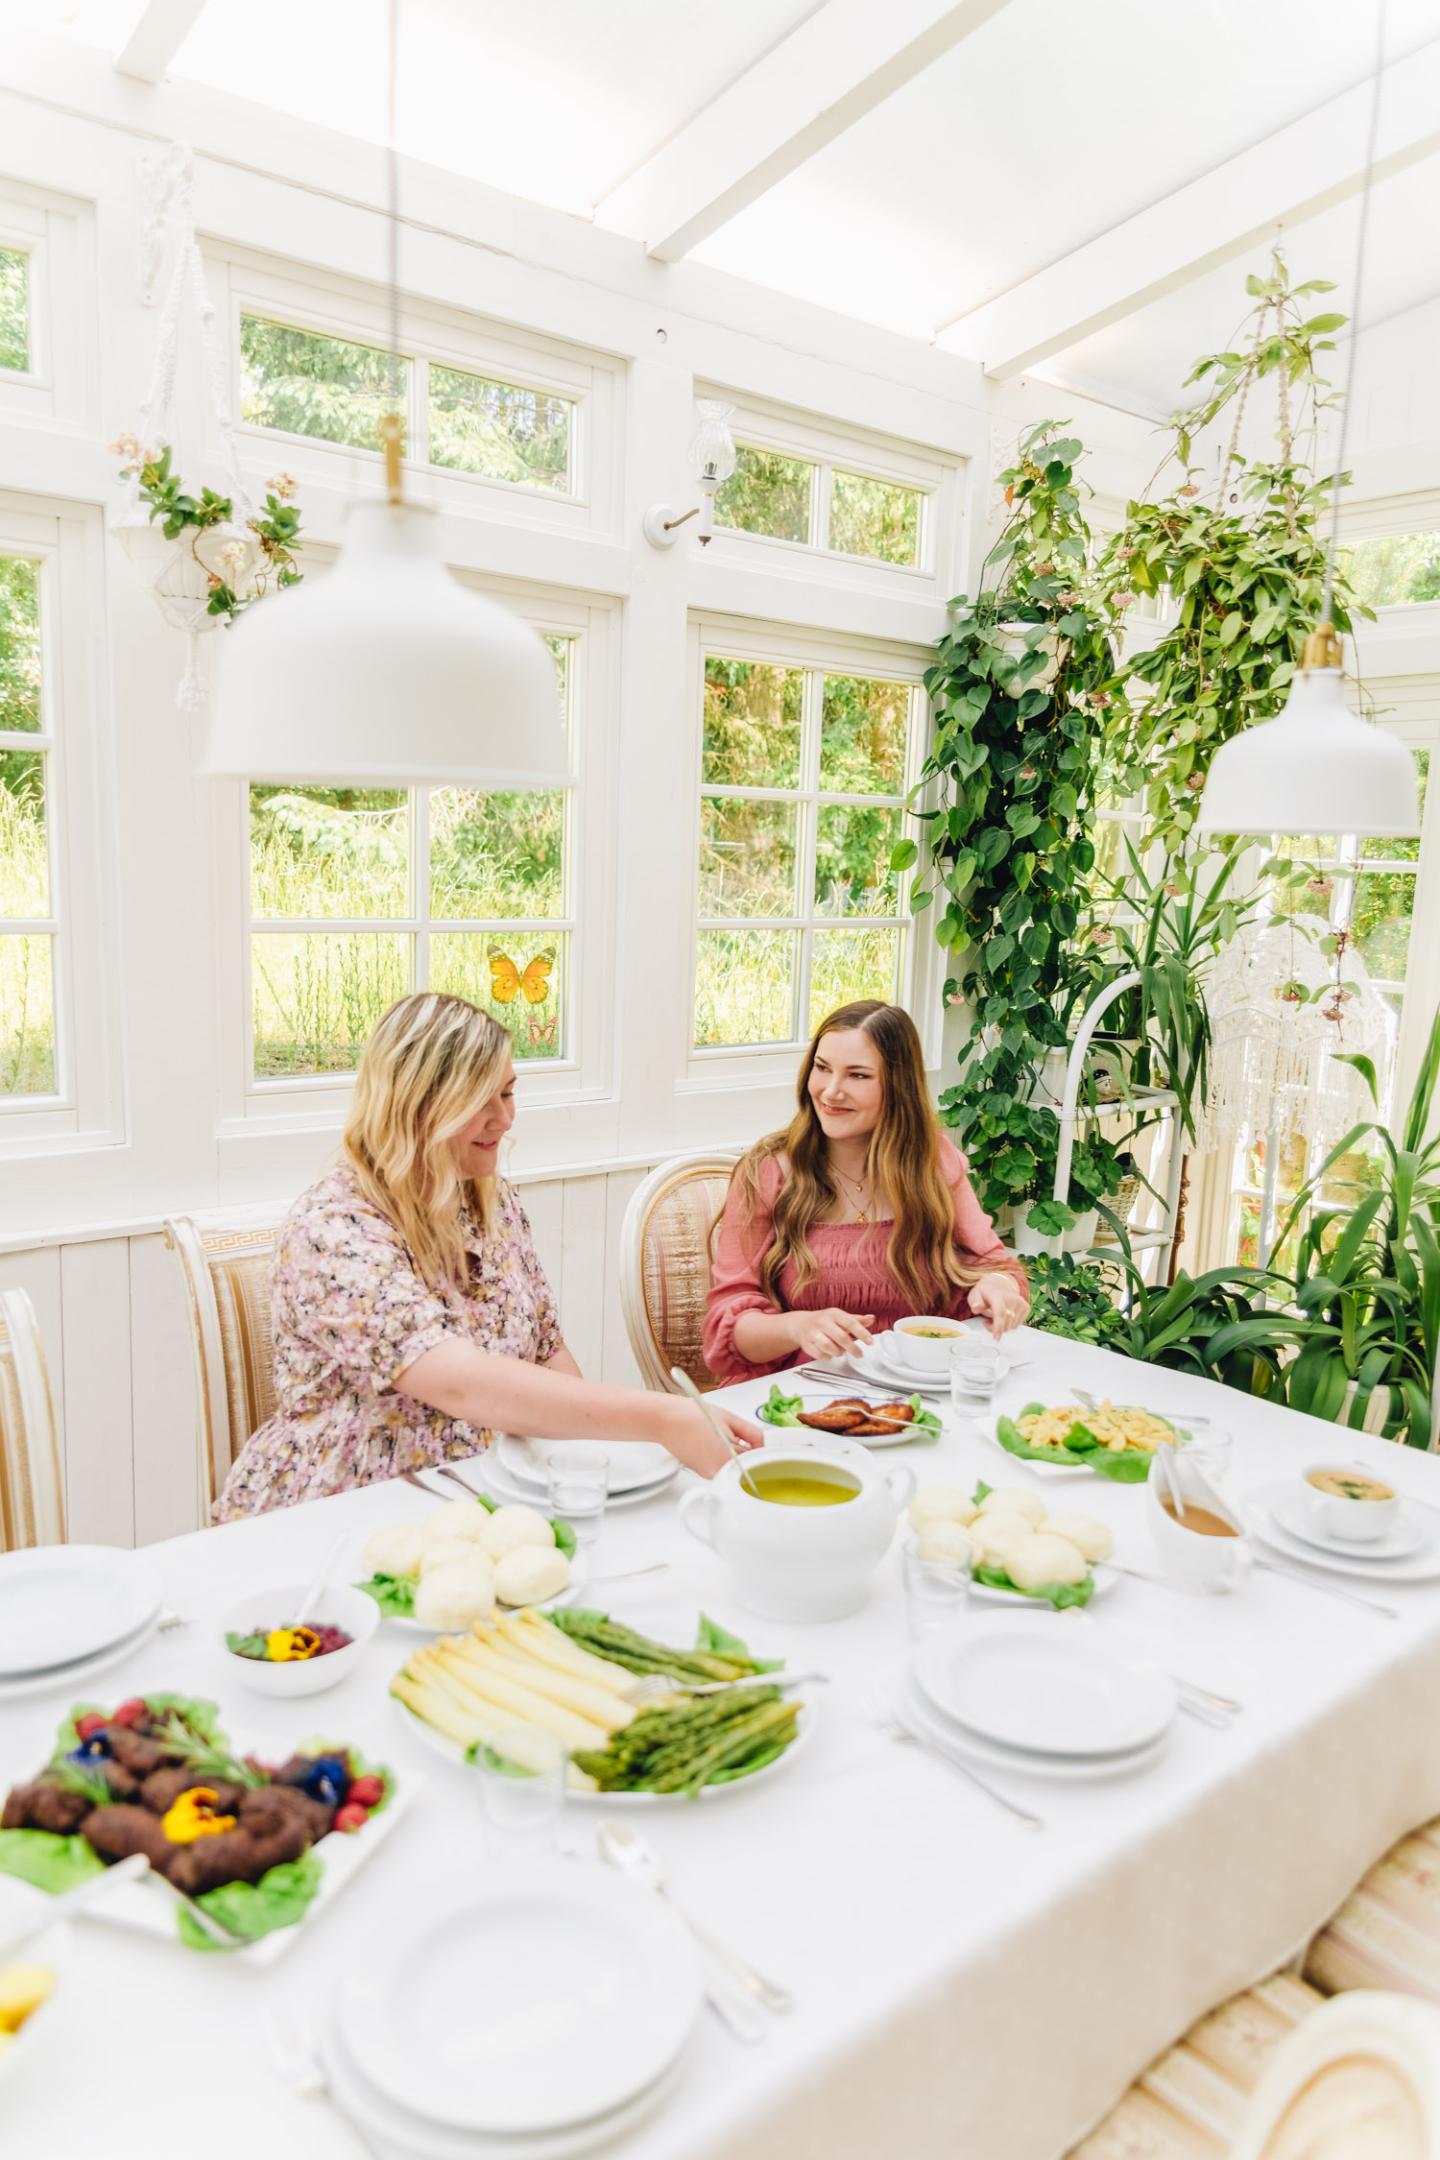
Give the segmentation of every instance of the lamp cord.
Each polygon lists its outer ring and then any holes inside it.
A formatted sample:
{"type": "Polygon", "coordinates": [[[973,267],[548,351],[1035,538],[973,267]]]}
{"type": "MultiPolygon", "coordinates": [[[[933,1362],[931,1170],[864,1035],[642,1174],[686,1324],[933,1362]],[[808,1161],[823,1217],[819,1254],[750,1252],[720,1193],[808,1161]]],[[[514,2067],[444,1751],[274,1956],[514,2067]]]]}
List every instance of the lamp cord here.
{"type": "Polygon", "coordinates": [[[387,141],[390,385],[392,402],[398,406],[400,378],[399,355],[400,329],[399,280],[399,186],[397,128],[398,35],[399,0],[389,0],[387,52],[387,141]]]}
{"type": "Polygon", "coordinates": [[[1387,0],[1378,0],[1373,85],[1355,258],[1352,328],[1346,370],[1331,517],[1320,617],[1321,624],[1329,624],[1335,575],[1340,519],[1341,477],[1345,471],[1360,329],[1361,302],[1382,89],[1387,0]]]}

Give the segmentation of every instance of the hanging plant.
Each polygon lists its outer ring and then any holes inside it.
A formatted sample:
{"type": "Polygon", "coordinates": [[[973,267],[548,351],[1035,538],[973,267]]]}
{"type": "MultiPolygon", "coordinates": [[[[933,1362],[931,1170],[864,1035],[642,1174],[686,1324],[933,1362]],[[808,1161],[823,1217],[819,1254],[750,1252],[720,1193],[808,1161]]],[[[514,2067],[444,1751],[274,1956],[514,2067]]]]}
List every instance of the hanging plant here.
{"type": "MultiPolygon", "coordinates": [[[[1246,286],[1254,301],[1244,346],[1198,359],[1186,383],[1203,385],[1196,402],[1171,418],[1175,454],[1186,477],[1159,502],[1132,502],[1099,567],[1099,586],[1112,609],[1123,610],[1139,595],[1171,595],[1177,619],[1153,645],[1127,659],[1112,685],[1107,746],[1130,791],[1144,790],[1148,831],[1171,859],[1184,853],[1193,831],[1213,754],[1239,731],[1276,714],[1285,702],[1305,638],[1320,616],[1327,559],[1321,520],[1346,473],[1317,478],[1312,463],[1320,418],[1339,402],[1318,364],[1347,318],[1331,311],[1307,315],[1303,304],[1335,288],[1320,278],[1292,286],[1285,260],[1277,249],[1268,277],[1249,276],[1246,286]],[[1268,379],[1276,389],[1276,435],[1270,457],[1247,457],[1239,447],[1251,392],[1268,379]],[[1202,467],[1192,462],[1196,439],[1233,408],[1228,447],[1209,500],[1202,467]]],[[[1370,616],[1338,572],[1329,612],[1338,631],[1349,631],[1353,614],[1370,616]]]]}
{"type": "Polygon", "coordinates": [[[203,580],[204,614],[230,622],[274,585],[278,590],[302,581],[295,554],[301,544],[299,509],[291,503],[297,484],[290,474],[282,473],[269,483],[262,508],[241,525],[235,522],[233,499],[205,487],[197,497],[185,492],[179,475],[173,470],[171,447],[156,453],[142,446],[135,434],[123,434],[110,448],[122,457],[121,478],[133,483],[140,500],[149,505],[148,524],[158,525],[166,541],[178,541],[203,580]]]}

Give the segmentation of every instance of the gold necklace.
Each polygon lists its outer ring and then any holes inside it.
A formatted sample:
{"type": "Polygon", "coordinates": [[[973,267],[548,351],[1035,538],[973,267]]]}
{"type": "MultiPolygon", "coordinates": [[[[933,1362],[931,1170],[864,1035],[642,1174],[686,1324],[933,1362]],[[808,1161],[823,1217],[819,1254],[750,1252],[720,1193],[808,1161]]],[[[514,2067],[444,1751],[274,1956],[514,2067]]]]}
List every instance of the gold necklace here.
{"type": "Polygon", "coordinates": [[[872,1203],[868,1179],[852,1180],[832,1164],[833,1173],[843,1186],[859,1189],[851,1192],[851,1203],[857,1210],[857,1221],[863,1225],[868,1225],[871,1220],[870,1210],[872,1203]]]}

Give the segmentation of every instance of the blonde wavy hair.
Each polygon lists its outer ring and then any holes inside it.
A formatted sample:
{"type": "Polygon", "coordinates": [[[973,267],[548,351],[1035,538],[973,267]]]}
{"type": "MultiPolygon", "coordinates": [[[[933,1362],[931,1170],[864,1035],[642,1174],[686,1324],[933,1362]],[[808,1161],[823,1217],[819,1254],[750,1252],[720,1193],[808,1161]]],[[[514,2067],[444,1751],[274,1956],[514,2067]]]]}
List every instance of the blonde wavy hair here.
{"type": "Polygon", "coordinates": [[[467,1202],[488,1232],[494,1213],[494,1179],[464,1179],[456,1165],[450,1145],[496,1089],[512,1046],[509,1031],[463,998],[431,992],[405,996],[384,1013],[364,1046],[342,1147],[364,1194],[398,1230],[425,1280],[436,1288],[463,1281],[466,1270],[464,1212],[467,1202]]]}
{"type": "Polygon", "coordinates": [[[912,1018],[901,1007],[862,999],[834,1010],[818,1027],[802,1059],[797,1082],[797,1111],[789,1126],[764,1137],[743,1157],[735,1172],[751,1221],[757,1207],[761,1167],[769,1158],[784,1158],[789,1166],[773,1208],[773,1240],[759,1264],[759,1285],[780,1309],[780,1279],[788,1263],[794,1266],[796,1286],[803,1289],[819,1272],[807,1237],[811,1226],[828,1218],[841,1196],[829,1168],[826,1139],[808,1091],[811,1073],[821,1041],[832,1032],[856,1029],[871,1037],[878,1054],[883,1091],[881,1115],[870,1137],[865,1173],[872,1194],[887,1196],[894,1211],[887,1258],[889,1272],[913,1311],[945,1310],[956,1292],[976,1282],[984,1270],[961,1261],[955,1239],[954,1197],[940,1169],[940,1129],[928,1097],[922,1046],[912,1018]]]}

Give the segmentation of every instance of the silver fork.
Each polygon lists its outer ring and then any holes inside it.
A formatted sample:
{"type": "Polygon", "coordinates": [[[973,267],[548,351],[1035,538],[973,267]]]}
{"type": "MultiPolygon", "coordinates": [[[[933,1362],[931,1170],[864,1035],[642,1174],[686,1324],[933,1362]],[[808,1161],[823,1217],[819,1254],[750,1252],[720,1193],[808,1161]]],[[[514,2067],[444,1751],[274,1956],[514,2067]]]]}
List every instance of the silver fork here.
{"type": "Polygon", "coordinates": [[[922,1734],[906,1720],[899,1706],[891,1700],[876,1706],[876,1720],[881,1730],[894,1740],[914,1746],[932,1755],[957,1772],[1002,1810],[1028,1830],[1042,1830],[1045,1826],[1043,1820],[988,1783],[959,1755],[928,1734],[922,1734]]]}
{"type": "Polygon", "coordinates": [[[828,1682],[829,1675],[816,1671],[790,1673],[759,1673],[728,1680],[694,1683],[669,1679],[661,1674],[638,1675],[625,1692],[629,1700],[639,1706],[678,1695],[690,1698],[714,1696],[747,1687],[772,1686],[782,1690],[802,1684],[828,1682]]]}
{"type": "Polygon", "coordinates": [[[271,2008],[264,2014],[272,2058],[281,2080],[301,2099],[326,2099],[347,2124],[359,2148],[373,2160],[381,2160],[377,2148],[372,2144],[353,2116],[336,2100],[314,2042],[313,2031],[302,2013],[271,2008]]]}

